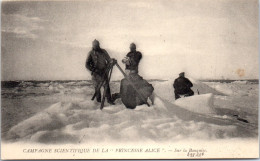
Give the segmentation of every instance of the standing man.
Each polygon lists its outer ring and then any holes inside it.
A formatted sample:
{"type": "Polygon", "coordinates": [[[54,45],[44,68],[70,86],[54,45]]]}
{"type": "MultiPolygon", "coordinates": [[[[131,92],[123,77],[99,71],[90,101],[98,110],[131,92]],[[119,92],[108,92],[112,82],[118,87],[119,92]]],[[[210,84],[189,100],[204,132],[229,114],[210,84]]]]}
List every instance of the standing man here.
{"type": "Polygon", "coordinates": [[[175,95],[175,99],[181,98],[180,97],[180,95],[184,95],[184,97],[193,96],[194,94],[194,93],[191,89],[192,86],[193,88],[193,85],[189,79],[185,77],[185,73],[183,72],[181,73],[180,73],[178,78],[176,79],[175,80],[173,86],[175,90],[174,91],[175,95]]]}
{"type": "Polygon", "coordinates": [[[140,61],[142,57],[142,53],[138,51],[136,51],[136,45],[133,43],[131,43],[130,46],[130,51],[122,61],[126,66],[126,73],[127,75],[131,73],[138,73],[138,66],[140,61]]]}
{"type": "Polygon", "coordinates": [[[85,65],[86,68],[91,71],[92,79],[95,89],[96,94],[96,98],[97,102],[101,102],[101,93],[99,88],[98,90],[98,87],[103,80],[105,80],[105,82],[103,86],[106,91],[105,95],[109,104],[113,104],[114,105],[113,101],[111,99],[111,94],[109,84],[108,75],[105,74],[105,72],[109,63],[113,62],[113,58],[112,60],[105,49],[100,48],[100,45],[98,40],[94,40],[92,43],[92,50],[89,52],[85,65]]]}

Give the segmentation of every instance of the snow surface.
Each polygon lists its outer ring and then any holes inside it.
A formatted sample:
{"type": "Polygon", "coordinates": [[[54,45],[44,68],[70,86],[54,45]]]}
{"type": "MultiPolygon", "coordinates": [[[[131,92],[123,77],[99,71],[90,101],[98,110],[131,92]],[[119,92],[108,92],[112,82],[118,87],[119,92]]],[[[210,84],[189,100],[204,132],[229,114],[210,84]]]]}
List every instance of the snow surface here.
{"type": "MultiPolygon", "coordinates": [[[[3,139],[9,142],[24,141],[28,142],[49,143],[80,143],[109,141],[116,142],[140,142],[152,141],[156,142],[167,141],[177,141],[190,139],[201,140],[211,140],[237,138],[257,138],[258,88],[258,84],[254,85],[240,82],[231,84],[219,83],[204,83],[193,80],[195,96],[182,98],[175,101],[172,85],[173,81],[169,81],[156,81],[152,82],[155,89],[155,98],[154,105],[147,107],[146,105],[138,106],[135,110],[126,109],[119,99],[116,101],[116,105],[110,106],[106,103],[103,111],[99,110],[100,104],[90,100],[94,92],[93,88],[89,82],[43,83],[36,86],[29,83],[25,83],[19,88],[9,90],[18,92],[15,96],[9,97],[11,92],[7,90],[3,93],[7,93],[3,99],[4,110],[21,108],[26,110],[31,109],[28,114],[13,119],[17,121],[4,122],[3,139]],[[249,121],[249,123],[242,122],[237,120],[233,115],[237,115],[249,121]],[[28,94],[37,91],[43,95],[32,96],[28,94]],[[24,97],[20,97],[21,92],[24,97]]],[[[119,82],[112,82],[111,85],[112,92],[118,92],[119,88],[119,82]]],[[[18,112],[13,115],[20,116],[18,112]]]]}

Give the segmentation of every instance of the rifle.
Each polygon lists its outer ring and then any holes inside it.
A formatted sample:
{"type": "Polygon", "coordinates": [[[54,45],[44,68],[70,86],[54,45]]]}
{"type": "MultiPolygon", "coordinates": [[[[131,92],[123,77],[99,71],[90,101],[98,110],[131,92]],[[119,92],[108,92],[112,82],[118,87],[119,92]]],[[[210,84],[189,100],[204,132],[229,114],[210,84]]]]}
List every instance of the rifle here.
{"type": "Polygon", "coordinates": [[[118,68],[120,71],[128,81],[133,88],[137,93],[142,100],[143,101],[145,102],[148,107],[150,107],[149,103],[148,103],[142,94],[141,93],[140,94],[138,90],[132,82],[127,76],[120,66],[119,66],[117,62],[115,64],[118,68]]]}

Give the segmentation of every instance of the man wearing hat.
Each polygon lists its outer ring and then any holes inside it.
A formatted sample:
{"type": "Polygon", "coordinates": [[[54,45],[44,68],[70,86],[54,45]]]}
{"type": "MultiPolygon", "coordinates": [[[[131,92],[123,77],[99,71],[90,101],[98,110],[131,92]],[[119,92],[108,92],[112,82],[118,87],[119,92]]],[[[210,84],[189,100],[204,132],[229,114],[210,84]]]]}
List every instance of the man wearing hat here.
{"type": "Polygon", "coordinates": [[[133,43],[131,43],[130,46],[130,51],[122,61],[126,66],[126,74],[133,73],[138,73],[138,66],[140,61],[142,57],[142,53],[138,51],[136,51],[136,45],[133,43]]]}
{"type": "Polygon", "coordinates": [[[98,89],[99,84],[105,79],[105,82],[103,86],[106,90],[106,94],[107,102],[110,104],[114,104],[112,100],[111,99],[111,94],[109,85],[108,76],[106,75],[104,75],[106,69],[109,63],[110,63],[115,59],[111,59],[106,50],[101,48],[98,40],[94,40],[92,43],[92,50],[89,52],[85,65],[86,68],[91,71],[92,79],[95,87],[96,97],[97,102],[101,102],[101,94],[100,89],[98,89]]]}
{"type": "Polygon", "coordinates": [[[176,79],[175,80],[173,86],[175,90],[174,91],[175,95],[175,99],[181,98],[180,97],[180,95],[184,95],[184,97],[186,97],[194,95],[194,93],[191,89],[191,88],[193,85],[189,79],[185,77],[185,73],[183,72],[181,73],[180,73],[178,78],[176,79]]]}
{"type": "Polygon", "coordinates": [[[125,78],[121,80],[120,87],[120,92],[118,93],[113,94],[112,97],[113,101],[119,98],[121,98],[122,103],[127,107],[127,108],[132,109],[136,108],[136,106],[144,104],[148,101],[149,97],[151,101],[153,104],[153,93],[154,89],[153,86],[144,79],[138,74],[138,66],[142,56],[141,52],[137,51],[136,50],[136,46],[133,42],[130,45],[130,51],[122,61],[126,66],[125,70],[126,76],[127,74],[128,79],[125,78]],[[138,90],[138,94],[137,92],[133,87],[132,85],[134,85],[138,90]]]}

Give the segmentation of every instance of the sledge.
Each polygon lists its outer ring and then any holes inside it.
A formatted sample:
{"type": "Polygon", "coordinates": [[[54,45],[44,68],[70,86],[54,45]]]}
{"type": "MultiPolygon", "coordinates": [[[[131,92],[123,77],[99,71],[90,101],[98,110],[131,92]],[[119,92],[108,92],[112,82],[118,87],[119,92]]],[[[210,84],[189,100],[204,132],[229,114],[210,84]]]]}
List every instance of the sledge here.
{"type": "Polygon", "coordinates": [[[210,94],[193,95],[194,96],[184,97],[180,98],[175,101],[174,104],[178,106],[186,109],[192,112],[200,113],[205,114],[213,114],[215,113],[214,109],[213,100],[213,94],[209,93],[210,94]]]}
{"type": "Polygon", "coordinates": [[[209,116],[209,117],[221,119],[226,120],[234,120],[247,124],[250,122],[243,118],[242,118],[238,115],[226,114],[226,118],[225,115],[221,116],[222,115],[218,115],[218,113],[215,108],[214,103],[214,98],[212,93],[208,93],[208,94],[195,95],[187,97],[183,97],[178,99],[174,102],[174,104],[180,107],[190,111],[193,112],[209,116]]]}

